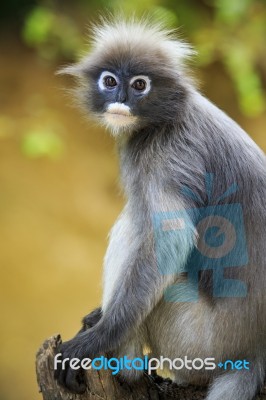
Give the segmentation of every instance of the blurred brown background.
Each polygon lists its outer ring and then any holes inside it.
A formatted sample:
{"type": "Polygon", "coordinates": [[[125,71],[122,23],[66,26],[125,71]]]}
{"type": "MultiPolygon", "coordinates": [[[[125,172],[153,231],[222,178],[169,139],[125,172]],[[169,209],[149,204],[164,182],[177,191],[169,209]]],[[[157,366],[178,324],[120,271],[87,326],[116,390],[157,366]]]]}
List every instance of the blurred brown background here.
{"type": "Polygon", "coordinates": [[[59,66],[77,59],[86,46],[87,25],[109,10],[122,9],[126,15],[134,12],[139,16],[148,9],[154,18],[163,17],[170,28],[181,26],[180,35],[194,45],[200,54],[192,66],[200,81],[202,91],[244,127],[261,147],[266,150],[265,84],[266,80],[266,3],[258,0],[210,0],[173,2],[165,0],[118,1],[114,0],[87,1],[12,0],[1,5],[0,26],[0,255],[1,277],[1,341],[0,400],[27,400],[40,399],[34,373],[35,352],[44,339],[59,331],[65,339],[70,338],[79,328],[80,318],[100,303],[102,262],[107,242],[107,234],[123,205],[118,183],[118,166],[113,141],[107,133],[84,120],[71,104],[71,100],[62,89],[70,83],[54,75],[59,66]]]}

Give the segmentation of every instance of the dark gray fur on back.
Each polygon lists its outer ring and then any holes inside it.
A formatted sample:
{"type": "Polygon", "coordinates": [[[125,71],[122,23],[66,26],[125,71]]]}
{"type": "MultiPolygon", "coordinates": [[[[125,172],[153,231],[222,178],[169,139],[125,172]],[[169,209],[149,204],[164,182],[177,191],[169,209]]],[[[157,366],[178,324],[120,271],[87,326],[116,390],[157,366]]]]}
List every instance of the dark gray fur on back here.
{"type": "MultiPolygon", "coordinates": [[[[232,372],[222,375],[215,371],[182,371],[175,377],[177,381],[196,383],[212,382],[207,400],[252,400],[265,378],[266,357],[266,159],[264,154],[243,130],[237,124],[200,94],[186,74],[183,61],[178,61],[174,66],[174,55],[163,51],[164,40],[168,40],[166,34],[161,37],[163,43],[153,41],[147,46],[151,37],[148,26],[141,27],[143,40],[133,35],[124,36],[128,24],[117,22],[108,29],[108,22],[99,31],[92,54],[76,66],[67,68],[65,72],[75,75],[81,84],[76,91],[86,109],[100,121],[108,108],[109,103],[119,103],[120,92],[114,90],[107,93],[99,91],[97,82],[101,73],[106,70],[117,75],[126,94],[124,103],[138,120],[131,128],[121,129],[116,137],[120,159],[121,179],[125,194],[126,206],[111,232],[110,241],[105,260],[103,309],[100,319],[94,326],[62,345],[63,356],[91,357],[99,352],[111,350],[119,355],[141,356],[144,345],[149,345],[154,356],[203,358],[230,359],[246,358],[250,360],[252,371],[232,372]],[[179,281],[194,250],[198,242],[196,228],[200,215],[200,207],[216,205],[215,199],[220,197],[235,183],[238,189],[218,204],[240,204],[243,212],[249,264],[224,269],[226,279],[238,279],[246,284],[248,292],[245,298],[220,298],[212,296],[211,275],[200,279],[200,297],[197,303],[171,303],[164,300],[163,295],[166,288],[179,281]],[[162,243],[161,250],[166,260],[172,258],[181,268],[171,275],[163,275],[158,270],[155,246],[153,218],[156,213],[176,211],[194,209],[195,213],[190,216],[191,227],[181,239],[162,243]],[[144,74],[151,78],[152,86],[149,95],[137,97],[126,91],[127,80],[132,76],[144,74]],[[214,178],[211,199],[206,194],[206,174],[212,174],[214,178]],[[203,200],[203,205],[185,195],[183,188],[188,188],[203,200]],[[121,41],[111,41],[112,36],[118,37],[121,29],[121,41]]],[[[73,390],[75,375],[70,371],[67,376],[63,372],[58,380],[73,390]]],[[[138,24],[134,22],[128,25],[129,32],[137,32],[138,24]]]]}

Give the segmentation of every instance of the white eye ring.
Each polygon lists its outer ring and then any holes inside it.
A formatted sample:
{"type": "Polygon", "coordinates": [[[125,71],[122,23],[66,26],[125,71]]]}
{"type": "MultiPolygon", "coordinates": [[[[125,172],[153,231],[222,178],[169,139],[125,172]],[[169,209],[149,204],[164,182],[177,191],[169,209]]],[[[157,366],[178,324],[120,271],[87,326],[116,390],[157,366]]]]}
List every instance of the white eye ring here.
{"type": "Polygon", "coordinates": [[[106,88],[105,82],[105,78],[109,76],[114,78],[118,84],[119,82],[119,81],[117,77],[112,73],[108,71],[103,71],[100,76],[99,80],[98,81],[98,85],[100,89],[100,90],[104,91],[105,90],[111,89],[107,87],[106,88]]]}
{"type": "Polygon", "coordinates": [[[142,75],[137,75],[139,76],[134,76],[130,81],[130,85],[131,87],[133,83],[138,80],[142,80],[145,81],[146,85],[146,87],[143,91],[139,91],[140,94],[146,94],[150,91],[151,87],[151,81],[148,76],[142,75]]]}

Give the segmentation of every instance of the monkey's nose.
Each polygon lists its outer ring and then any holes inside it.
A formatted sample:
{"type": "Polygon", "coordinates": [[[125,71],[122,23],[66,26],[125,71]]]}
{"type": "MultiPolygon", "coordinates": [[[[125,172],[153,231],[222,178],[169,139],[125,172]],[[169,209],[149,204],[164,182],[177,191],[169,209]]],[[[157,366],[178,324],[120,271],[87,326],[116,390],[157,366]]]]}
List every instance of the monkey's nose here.
{"type": "Polygon", "coordinates": [[[126,92],[124,91],[120,91],[118,95],[117,100],[119,103],[125,103],[127,99],[126,92]]]}

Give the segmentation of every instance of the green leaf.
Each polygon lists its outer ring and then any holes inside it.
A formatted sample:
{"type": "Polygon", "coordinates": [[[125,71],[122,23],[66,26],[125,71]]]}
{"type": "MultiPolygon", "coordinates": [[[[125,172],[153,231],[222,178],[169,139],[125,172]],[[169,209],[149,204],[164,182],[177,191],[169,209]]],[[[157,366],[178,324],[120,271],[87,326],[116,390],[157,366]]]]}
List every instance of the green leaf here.
{"type": "Polygon", "coordinates": [[[218,18],[224,21],[229,23],[233,23],[241,19],[244,13],[245,14],[246,13],[249,7],[252,2],[252,0],[214,0],[214,4],[217,9],[217,14],[218,18]]]}
{"type": "Polygon", "coordinates": [[[37,7],[30,13],[25,22],[22,34],[23,34],[23,37],[27,44],[31,45],[44,43],[49,35],[49,33],[52,28],[54,20],[54,16],[51,10],[41,7],[37,7]]]}
{"type": "Polygon", "coordinates": [[[42,130],[38,130],[34,131],[28,133],[24,135],[22,142],[22,150],[23,154],[31,158],[47,157],[49,158],[56,159],[61,157],[65,148],[61,139],[58,135],[51,131],[42,130]]]}
{"type": "Polygon", "coordinates": [[[235,42],[232,46],[227,49],[227,56],[225,59],[225,64],[230,75],[235,85],[239,99],[240,108],[245,115],[250,116],[256,116],[262,113],[265,109],[266,104],[265,101],[265,96],[263,92],[261,79],[258,73],[253,66],[251,55],[247,48],[246,48],[239,43],[238,47],[235,42]]]}

